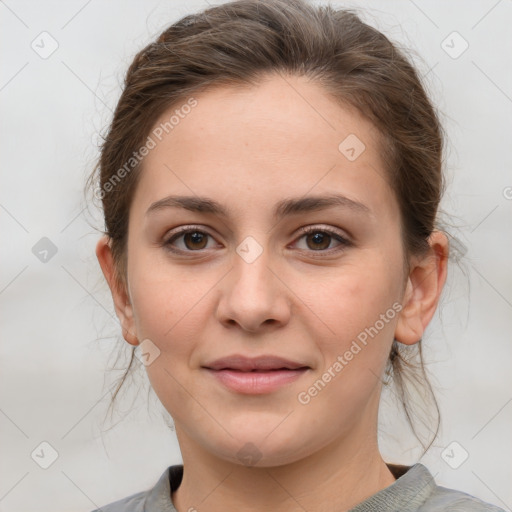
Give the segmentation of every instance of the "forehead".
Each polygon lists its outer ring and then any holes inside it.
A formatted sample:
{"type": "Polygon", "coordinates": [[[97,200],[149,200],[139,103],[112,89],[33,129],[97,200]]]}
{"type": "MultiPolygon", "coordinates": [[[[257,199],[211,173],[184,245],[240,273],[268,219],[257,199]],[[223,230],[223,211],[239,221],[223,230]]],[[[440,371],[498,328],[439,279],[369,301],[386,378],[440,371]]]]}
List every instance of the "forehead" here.
{"type": "Polygon", "coordinates": [[[279,199],[285,196],[341,191],[354,198],[365,189],[374,195],[374,202],[389,201],[389,187],[380,151],[380,136],[377,129],[354,108],[336,103],[319,85],[304,77],[274,75],[263,79],[256,86],[232,87],[222,86],[207,90],[193,96],[196,105],[192,108],[182,108],[187,102],[176,104],[160,116],[151,133],[156,142],[155,146],[144,159],[141,178],[136,195],[146,203],[163,198],[164,192],[193,194],[233,200],[233,189],[247,201],[261,197],[279,199]]]}
{"type": "Polygon", "coordinates": [[[203,151],[213,151],[218,154],[225,148],[241,152],[246,148],[260,150],[262,157],[272,152],[282,153],[288,149],[295,154],[307,153],[314,148],[338,156],[340,142],[350,134],[358,134],[366,146],[377,144],[380,138],[377,129],[352,106],[334,101],[320,85],[303,76],[267,75],[251,86],[216,86],[193,96],[197,105],[179,118],[175,115],[172,129],[165,131],[165,124],[173,113],[185,108],[185,99],[160,116],[154,127],[164,127],[163,140],[176,146],[186,144],[200,144],[203,151]]]}

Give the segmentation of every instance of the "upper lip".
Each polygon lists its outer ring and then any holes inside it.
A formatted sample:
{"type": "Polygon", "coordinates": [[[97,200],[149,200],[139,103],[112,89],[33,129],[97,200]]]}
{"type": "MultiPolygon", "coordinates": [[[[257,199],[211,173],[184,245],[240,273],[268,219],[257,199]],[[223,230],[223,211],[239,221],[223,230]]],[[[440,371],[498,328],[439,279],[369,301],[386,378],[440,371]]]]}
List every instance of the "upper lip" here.
{"type": "Polygon", "coordinates": [[[260,370],[267,370],[288,369],[293,370],[301,368],[308,368],[310,367],[302,363],[271,355],[264,355],[256,357],[248,357],[241,355],[230,355],[232,356],[223,357],[203,366],[206,368],[214,370],[230,369],[243,371],[260,370]]]}

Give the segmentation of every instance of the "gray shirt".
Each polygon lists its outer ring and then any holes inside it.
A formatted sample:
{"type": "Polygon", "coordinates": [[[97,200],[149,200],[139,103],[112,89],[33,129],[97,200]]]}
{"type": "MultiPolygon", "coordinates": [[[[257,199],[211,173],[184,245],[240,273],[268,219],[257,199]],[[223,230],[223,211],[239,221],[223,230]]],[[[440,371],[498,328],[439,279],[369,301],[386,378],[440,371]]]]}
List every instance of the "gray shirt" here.
{"type": "MultiPolygon", "coordinates": [[[[353,508],[350,512],[439,512],[443,511],[456,512],[506,512],[502,509],[484,502],[466,493],[438,486],[428,469],[423,465],[418,463],[410,467],[388,464],[389,469],[397,479],[394,483],[371,496],[353,508]]],[[[149,490],[135,494],[92,512],[177,512],[172,502],[171,491],[175,491],[180,485],[183,474],[183,465],[177,465],[167,468],[154,487],[149,490]]]]}

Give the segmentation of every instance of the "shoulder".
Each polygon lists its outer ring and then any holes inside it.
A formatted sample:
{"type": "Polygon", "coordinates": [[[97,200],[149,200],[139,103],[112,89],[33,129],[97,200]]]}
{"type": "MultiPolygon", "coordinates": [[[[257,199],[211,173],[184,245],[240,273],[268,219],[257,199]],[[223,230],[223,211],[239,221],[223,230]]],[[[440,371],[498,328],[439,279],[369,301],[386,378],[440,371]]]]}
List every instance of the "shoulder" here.
{"type": "MultiPolygon", "coordinates": [[[[422,487],[428,487],[429,491],[425,495],[425,499],[422,504],[418,507],[417,512],[505,512],[503,509],[481,500],[470,494],[438,485],[429,470],[421,464],[415,464],[408,473],[414,476],[413,480],[422,487]]],[[[404,476],[404,481],[409,476],[404,476]]]]}
{"type": "Polygon", "coordinates": [[[364,503],[365,506],[353,509],[358,512],[366,512],[370,510],[404,510],[418,512],[505,512],[503,509],[483,501],[469,494],[437,485],[436,481],[426,466],[418,463],[411,467],[388,465],[397,479],[393,484],[379,492],[364,503]]]}
{"type": "Polygon", "coordinates": [[[167,468],[161,476],[156,484],[149,490],[137,493],[94,510],[93,512],[176,512],[171,499],[171,486],[173,490],[179,486],[183,472],[183,465],[177,465],[167,468]]]}
{"type": "Polygon", "coordinates": [[[122,499],[101,507],[101,508],[94,510],[93,512],[144,512],[144,505],[146,501],[149,491],[145,491],[134,494],[122,499]]]}
{"type": "Polygon", "coordinates": [[[143,491],[129,496],[120,500],[114,501],[114,502],[94,510],[92,512],[144,512],[144,504],[146,503],[146,499],[150,491],[143,491]]]}
{"type": "Polygon", "coordinates": [[[443,512],[447,511],[452,512],[505,512],[503,509],[483,501],[469,494],[453,489],[451,489],[436,485],[427,499],[418,510],[418,512],[443,512]]]}

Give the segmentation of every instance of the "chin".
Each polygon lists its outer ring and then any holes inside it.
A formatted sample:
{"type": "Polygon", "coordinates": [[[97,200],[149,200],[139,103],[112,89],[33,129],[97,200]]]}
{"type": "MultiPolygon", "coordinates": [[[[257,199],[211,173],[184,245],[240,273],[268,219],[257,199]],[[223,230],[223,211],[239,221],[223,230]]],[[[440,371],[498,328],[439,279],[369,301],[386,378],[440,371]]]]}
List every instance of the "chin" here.
{"type": "Polygon", "coordinates": [[[260,429],[252,437],[246,430],[236,438],[224,438],[225,443],[221,442],[212,443],[212,439],[208,439],[208,446],[203,447],[219,458],[238,465],[249,467],[276,467],[293,463],[309,455],[315,450],[311,442],[305,442],[303,435],[283,431],[280,436],[272,430],[275,426],[264,430],[260,429]]]}

